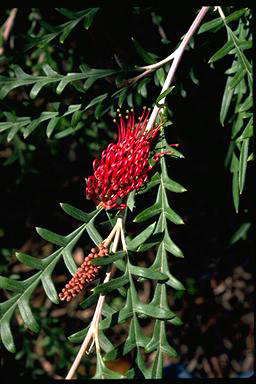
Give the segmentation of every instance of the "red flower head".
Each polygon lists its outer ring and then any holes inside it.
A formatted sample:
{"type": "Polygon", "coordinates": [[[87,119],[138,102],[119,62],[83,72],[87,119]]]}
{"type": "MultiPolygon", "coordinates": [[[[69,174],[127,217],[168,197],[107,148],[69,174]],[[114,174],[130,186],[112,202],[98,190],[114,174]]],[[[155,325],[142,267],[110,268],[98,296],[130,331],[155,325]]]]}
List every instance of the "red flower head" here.
{"type": "MultiPolygon", "coordinates": [[[[139,188],[149,180],[149,172],[153,166],[149,164],[150,152],[150,146],[153,140],[160,128],[161,124],[155,125],[150,131],[146,131],[146,128],[150,111],[145,109],[136,126],[135,122],[134,111],[130,111],[125,121],[119,113],[120,121],[118,125],[118,140],[117,144],[112,143],[102,152],[100,160],[94,160],[93,165],[94,174],[87,179],[86,195],[87,199],[92,199],[101,207],[108,209],[114,208],[121,209],[125,208],[126,204],[121,203],[122,199],[131,191],[139,188]]],[[[154,155],[154,160],[158,161],[161,154],[154,155]]]]}

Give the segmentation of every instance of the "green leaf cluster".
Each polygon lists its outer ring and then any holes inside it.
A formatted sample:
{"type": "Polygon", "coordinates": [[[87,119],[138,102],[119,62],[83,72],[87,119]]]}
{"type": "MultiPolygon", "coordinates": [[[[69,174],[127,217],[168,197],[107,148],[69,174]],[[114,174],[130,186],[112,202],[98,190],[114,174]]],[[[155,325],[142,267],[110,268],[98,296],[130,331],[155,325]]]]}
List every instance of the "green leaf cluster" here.
{"type": "Polygon", "coordinates": [[[209,62],[213,63],[229,55],[233,58],[231,67],[225,72],[227,79],[222,100],[220,114],[220,121],[223,126],[231,126],[230,142],[225,161],[225,165],[230,171],[232,175],[232,191],[234,206],[238,213],[240,197],[245,187],[246,174],[248,162],[253,159],[252,145],[253,129],[253,117],[252,108],[253,104],[252,73],[252,64],[248,58],[246,53],[252,49],[252,34],[249,27],[249,21],[251,18],[251,12],[248,8],[243,8],[231,14],[224,19],[218,18],[202,25],[199,32],[211,31],[215,32],[222,27],[226,27],[227,36],[227,40],[223,46],[210,58],[209,62]],[[238,20],[237,27],[234,31],[228,26],[229,22],[238,20]]]}
{"type": "Polygon", "coordinates": [[[98,244],[103,240],[94,225],[94,220],[101,210],[97,210],[88,214],[68,204],[61,204],[61,206],[68,214],[84,223],[78,228],[67,236],[63,236],[43,228],[37,228],[37,231],[42,238],[60,247],[54,252],[44,259],[39,259],[23,253],[16,253],[17,259],[22,263],[39,271],[24,281],[20,281],[5,277],[0,276],[0,288],[13,292],[13,296],[4,302],[0,303],[0,329],[1,339],[6,348],[11,352],[15,352],[15,348],[10,323],[16,309],[18,309],[25,324],[32,332],[39,332],[39,327],[33,315],[29,301],[32,294],[40,282],[41,282],[46,294],[51,301],[57,304],[59,300],[52,278],[52,273],[57,263],[62,257],[66,266],[71,274],[74,275],[77,268],[72,255],[72,250],[82,234],[86,230],[93,241],[98,244]]]}

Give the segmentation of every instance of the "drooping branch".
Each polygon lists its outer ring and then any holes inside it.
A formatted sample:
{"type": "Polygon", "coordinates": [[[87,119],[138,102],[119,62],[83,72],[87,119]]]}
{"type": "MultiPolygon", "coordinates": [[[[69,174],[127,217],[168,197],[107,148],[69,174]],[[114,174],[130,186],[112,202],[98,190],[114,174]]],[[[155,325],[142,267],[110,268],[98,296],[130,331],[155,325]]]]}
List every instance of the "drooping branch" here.
{"type": "MultiPolygon", "coordinates": [[[[98,301],[93,318],[86,336],[74,361],[65,379],[72,379],[77,369],[84,354],[88,349],[91,339],[93,338],[92,344],[94,341],[97,349],[99,349],[99,324],[103,307],[105,300],[105,295],[100,294],[98,301]]],[[[112,251],[114,253],[116,252],[120,237],[121,231],[123,227],[123,218],[118,218],[116,224],[112,230],[107,238],[103,241],[104,245],[108,246],[111,242],[114,237],[112,251]]],[[[109,272],[107,272],[103,283],[107,283],[110,280],[115,268],[114,264],[109,272]]]]}
{"type": "MultiPolygon", "coordinates": [[[[169,60],[173,57],[173,61],[162,89],[161,93],[165,92],[170,86],[172,82],[177,69],[179,63],[184,52],[185,48],[195,31],[198,27],[209,8],[210,7],[202,7],[200,11],[183,39],[180,45],[173,54],[169,55],[169,60]]],[[[165,104],[165,97],[163,97],[159,103],[160,106],[156,105],[153,109],[149,120],[146,129],[147,130],[153,129],[152,128],[155,120],[159,112],[161,107],[165,104]]]]}

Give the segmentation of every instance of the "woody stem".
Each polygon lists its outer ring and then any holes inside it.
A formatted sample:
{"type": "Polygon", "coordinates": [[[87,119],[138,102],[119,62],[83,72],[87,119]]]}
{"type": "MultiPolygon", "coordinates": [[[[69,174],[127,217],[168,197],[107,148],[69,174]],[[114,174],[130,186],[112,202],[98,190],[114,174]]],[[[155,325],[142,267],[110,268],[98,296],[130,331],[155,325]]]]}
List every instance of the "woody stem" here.
{"type": "MultiPolygon", "coordinates": [[[[90,342],[93,336],[95,343],[97,351],[100,347],[99,344],[99,324],[103,306],[105,299],[105,295],[100,294],[98,301],[92,321],[89,329],[85,338],[75,359],[65,379],[72,379],[75,373],[84,354],[88,348],[90,342]]],[[[115,235],[113,243],[112,250],[113,253],[116,252],[120,236],[122,226],[123,218],[118,218],[116,223],[114,227],[107,238],[103,242],[105,246],[109,245],[115,235]]],[[[107,272],[103,283],[110,281],[111,276],[115,269],[113,264],[111,270],[107,272]]]]}
{"type": "MultiPolygon", "coordinates": [[[[200,24],[202,20],[209,8],[210,7],[202,7],[200,11],[183,39],[178,49],[174,52],[175,56],[167,76],[162,89],[161,93],[165,92],[169,87],[172,82],[176,72],[179,63],[184,52],[185,48],[193,34],[200,24]]],[[[164,96],[159,103],[160,106],[156,105],[153,109],[146,128],[146,131],[152,129],[155,120],[160,110],[164,106],[165,100],[164,96]]]]}

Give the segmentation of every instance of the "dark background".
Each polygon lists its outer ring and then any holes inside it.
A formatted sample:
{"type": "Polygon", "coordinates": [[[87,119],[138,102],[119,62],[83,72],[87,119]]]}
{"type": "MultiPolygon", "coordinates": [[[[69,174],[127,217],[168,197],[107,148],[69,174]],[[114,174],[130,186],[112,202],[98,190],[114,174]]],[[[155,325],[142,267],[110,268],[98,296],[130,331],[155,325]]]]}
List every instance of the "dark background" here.
{"type": "MultiPolygon", "coordinates": [[[[170,227],[172,237],[184,253],[185,259],[176,259],[170,255],[171,272],[188,288],[183,295],[169,290],[172,309],[181,315],[184,325],[180,327],[170,327],[168,334],[172,343],[180,354],[180,358],[169,362],[173,367],[182,363],[194,377],[231,377],[253,369],[253,307],[252,300],[253,288],[252,279],[253,261],[252,254],[254,233],[250,228],[247,239],[229,247],[230,238],[243,222],[252,222],[253,187],[254,177],[252,166],[248,167],[245,187],[240,203],[239,214],[235,213],[232,200],[231,175],[224,167],[224,161],[230,139],[230,125],[222,127],[219,121],[219,113],[226,80],[225,71],[231,64],[229,58],[218,61],[212,69],[208,63],[209,58],[225,43],[226,33],[224,29],[217,33],[202,34],[195,37],[195,48],[186,50],[176,74],[174,85],[181,84],[186,93],[186,98],[178,91],[166,98],[173,115],[173,125],[166,129],[168,143],[179,143],[179,150],[185,155],[184,159],[167,159],[168,171],[171,177],[186,188],[187,192],[180,194],[169,193],[170,205],[186,221],[184,226],[170,227]],[[192,66],[199,85],[194,84],[188,74],[192,66]]],[[[2,256],[3,275],[20,272],[14,254],[14,250],[22,250],[29,254],[46,254],[45,243],[35,232],[34,226],[44,227],[62,234],[70,233],[76,224],[59,208],[59,202],[66,202],[87,211],[93,208],[93,204],[85,199],[85,178],[91,173],[91,165],[94,153],[88,149],[88,138],[85,130],[61,140],[47,139],[42,125],[26,142],[35,145],[36,149],[27,160],[27,167],[22,170],[18,161],[8,166],[1,166],[1,247],[6,250],[2,256]]],[[[168,12],[162,7],[144,7],[136,15],[129,4],[125,2],[122,6],[106,7],[99,11],[89,32],[76,26],[63,46],[56,39],[50,43],[54,48],[53,56],[62,71],[69,49],[73,49],[73,72],[79,71],[79,65],[84,62],[94,68],[116,68],[114,53],[126,66],[145,65],[134,49],[132,36],[147,50],[158,55],[161,59],[169,55],[191,24],[196,14],[194,8],[185,6],[168,12]],[[171,44],[165,45],[161,43],[157,26],[152,24],[151,11],[162,16],[162,26],[171,44]]],[[[28,91],[29,86],[22,90],[18,88],[1,102],[2,109],[15,109],[18,116],[37,116],[49,100],[73,99],[71,104],[87,101],[101,93],[116,90],[112,79],[98,81],[85,96],[81,96],[74,88],[68,87],[60,97],[47,89],[40,92],[41,104],[36,108],[32,102],[26,106],[21,94],[28,91]]],[[[15,37],[15,52],[6,48],[12,60],[26,70],[23,50],[24,38],[29,25],[28,19],[29,9],[19,9],[15,22],[13,33],[15,37]]],[[[25,368],[25,356],[18,361],[1,346],[3,369],[11,375],[29,375],[35,367],[25,368]]],[[[64,21],[63,16],[53,10],[41,9],[42,19],[54,26],[64,21]]],[[[22,349],[27,334],[19,331],[18,323],[14,321],[11,325],[17,334],[17,350],[22,349]]],[[[151,106],[160,92],[151,81],[145,105],[151,106]]],[[[73,331],[79,330],[79,321],[74,319],[66,320],[64,312],[56,326],[69,327],[72,320],[73,331]]],[[[65,366],[62,372],[48,371],[43,366],[44,375],[65,375],[65,366]]],[[[103,116],[110,130],[114,130],[111,115],[103,116]]],[[[12,146],[2,141],[0,151],[12,146]]],[[[213,14],[206,14],[205,21],[212,19],[213,14]]],[[[60,267],[59,274],[65,274],[65,269],[60,267]]],[[[90,247],[89,243],[80,245],[86,249],[90,247]]],[[[56,307],[53,303],[47,310],[51,311],[56,307]]],[[[172,368],[167,375],[176,375],[172,368]]],[[[30,335],[30,339],[36,341],[36,335],[30,335]]],[[[110,140],[106,132],[103,140],[110,140]]],[[[40,366],[40,359],[34,364],[40,366]]]]}

